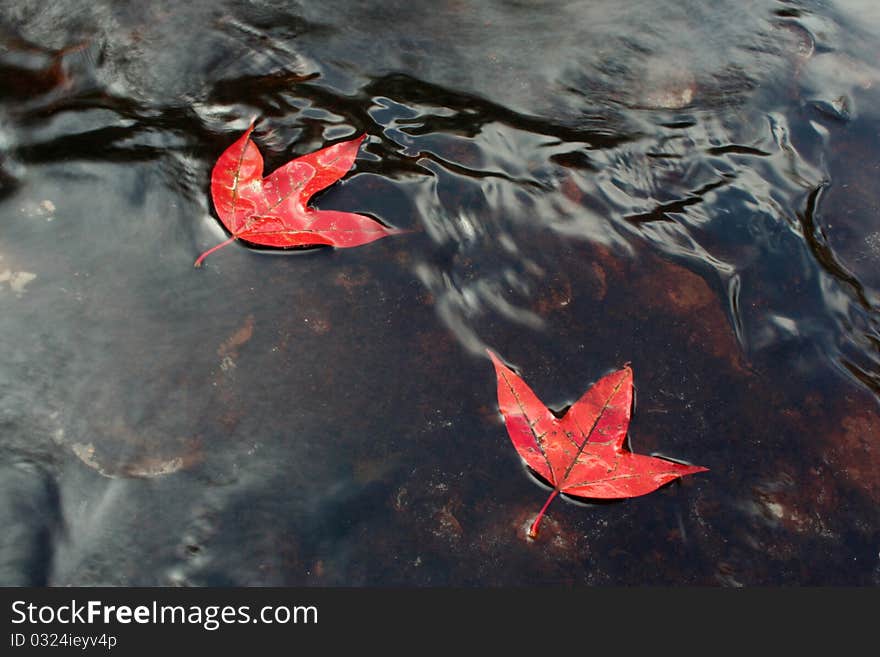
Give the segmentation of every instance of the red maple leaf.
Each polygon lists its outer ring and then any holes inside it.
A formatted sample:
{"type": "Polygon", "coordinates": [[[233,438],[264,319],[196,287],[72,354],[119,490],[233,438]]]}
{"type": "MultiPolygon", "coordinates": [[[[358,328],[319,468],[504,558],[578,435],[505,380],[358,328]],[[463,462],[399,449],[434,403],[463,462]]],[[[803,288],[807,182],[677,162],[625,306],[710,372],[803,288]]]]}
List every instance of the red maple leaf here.
{"type": "Polygon", "coordinates": [[[529,536],[535,539],[542,518],[552,500],[560,493],[594,499],[618,499],[644,495],[679,477],[708,470],[703,467],[683,464],[660,458],[636,454],[623,448],[630,420],[633,397],[632,370],[627,366],[600,379],[561,417],[556,417],[540,400],[523,380],[489,351],[496,370],[499,406],[514,447],[529,467],[550,483],[553,491],[530,527],[529,536]]]}
{"type": "Polygon", "coordinates": [[[238,239],[257,245],[286,248],[309,245],[329,245],[339,247],[355,247],[400,232],[386,227],[370,218],[356,213],[313,209],[306,205],[312,196],[342,178],[352,165],[365,135],[313,152],[292,160],[263,179],[263,157],[250,138],[254,124],[220,156],[212,171],[211,190],[214,206],[221,221],[231,234],[229,239],[203,253],[194,263],[197,268],[209,254],[238,239]]]}

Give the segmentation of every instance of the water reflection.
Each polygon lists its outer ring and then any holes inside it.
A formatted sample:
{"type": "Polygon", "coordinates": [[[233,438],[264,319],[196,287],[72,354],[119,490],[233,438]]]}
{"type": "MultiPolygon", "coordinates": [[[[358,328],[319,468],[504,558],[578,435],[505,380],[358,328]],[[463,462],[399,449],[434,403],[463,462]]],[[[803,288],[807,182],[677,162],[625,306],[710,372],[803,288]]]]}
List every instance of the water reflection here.
{"type": "Polygon", "coordinates": [[[0,550],[0,577],[9,583],[94,584],[343,584],[876,583],[878,427],[878,222],[875,197],[878,12],[868,3],[705,2],[467,3],[298,4],[263,1],[119,7],[118,3],[18,2],[0,9],[0,413],[4,519],[17,538],[0,550]],[[544,544],[520,540],[537,490],[521,471],[498,419],[487,346],[521,368],[548,404],[559,409],[606,371],[632,361],[639,395],[630,439],[639,451],[692,459],[711,467],[713,476],[621,504],[592,508],[560,505],[547,520],[544,544]],[[365,214],[415,232],[358,249],[277,254],[230,247],[197,272],[191,262],[222,233],[207,199],[210,167],[226,146],[254,118],[267,169],[361,130],[370,135],[351,174],[314,203],[365,214]]]}

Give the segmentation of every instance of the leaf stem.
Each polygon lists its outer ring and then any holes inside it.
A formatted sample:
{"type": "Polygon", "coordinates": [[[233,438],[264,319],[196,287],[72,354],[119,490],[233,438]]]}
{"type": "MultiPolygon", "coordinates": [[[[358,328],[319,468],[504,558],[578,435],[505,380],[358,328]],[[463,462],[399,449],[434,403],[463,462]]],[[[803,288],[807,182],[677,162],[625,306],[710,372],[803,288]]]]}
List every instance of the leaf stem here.
{"type": "Polygon", "coordinates": [[[533,539],[537,538],[539,525],[547,509],[552,501],[560,491],[558,489],[554,489],[539,512],[529,530],[528,536],[533,539]]]}
{"type": "Polygon", "coordinates": [[[201,254],[194,264],[194,267],[199,268],[204,259],[209,255],[233,242],[236,238],[236,236],[233,236],[225,241],[215,246],[201,254]]]}

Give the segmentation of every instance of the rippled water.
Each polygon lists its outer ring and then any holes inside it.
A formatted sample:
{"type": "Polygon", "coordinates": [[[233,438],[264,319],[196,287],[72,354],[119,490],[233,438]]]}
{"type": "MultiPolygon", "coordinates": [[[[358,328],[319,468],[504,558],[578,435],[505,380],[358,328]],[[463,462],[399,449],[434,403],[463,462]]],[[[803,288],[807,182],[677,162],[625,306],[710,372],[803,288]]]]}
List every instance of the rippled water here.
{"type": "Polygon", "coordinates": [[[287,585],[880,584],[880,196],[876,190],[880,161],[880,9],[873,2],[666,1],[293,3],[280,1],[98,2],[8,2],[0,6],[0,524],[0,583],[65,585],[287,585]],[[700,463],[711,470],[644,497],[602,506],[555,502],[537,541],[526,541],[524,528],[540,507],[546,492],[524,471],[500,421],[487,346],[514,364],[547,404],[561,410],[603,374],[631,361],[638,393],[630,437],[633,450],[700,463]],[[268,168],[361,131],[369,134],[352,173],[314,202],[321,208],[364,212],[409,233],[357,248],[282,253],[229,246],[194,270],[193,259],[225,237],[209,202],[210,167],[253,118],[268,168]]]}

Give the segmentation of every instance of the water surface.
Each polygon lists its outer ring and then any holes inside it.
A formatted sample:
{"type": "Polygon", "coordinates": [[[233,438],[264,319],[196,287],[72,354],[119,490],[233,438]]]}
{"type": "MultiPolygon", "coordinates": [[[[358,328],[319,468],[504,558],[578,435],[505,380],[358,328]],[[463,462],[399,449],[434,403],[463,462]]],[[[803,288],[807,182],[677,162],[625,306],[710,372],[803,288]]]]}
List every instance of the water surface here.
{"type": "Polygon", "coordinates": [[[688,1],[299,3],[265,0],[129,3],[60,1],[7,3],[0,8],[0,523],[0,583],[58,585],[763,585],[880,583],[880,216],[876,184],[880,161],[880,10],[871,2],[688,1]],[[555,502],[536,542],[523,531],[547,495],[520,465],[498,413],[488,347],[514,365],[548,405],[561,410],[603,374],[631,362],[638,392],[629,441],[634,450],[697,463],[711,469],[645,497],[600,506],[555,502]],[[196,256],[226,237],[209,201],[210,167],[252,120],[268,170],[319,147],[366,132],[369,137],[347,179],[314,199],[319,208],[364,212],[408,233],[354,249],[279,253],[231,245],[194,270],[196,256]]]}

